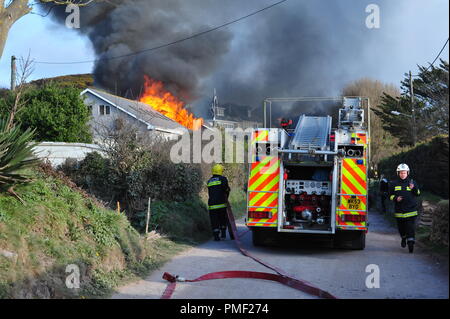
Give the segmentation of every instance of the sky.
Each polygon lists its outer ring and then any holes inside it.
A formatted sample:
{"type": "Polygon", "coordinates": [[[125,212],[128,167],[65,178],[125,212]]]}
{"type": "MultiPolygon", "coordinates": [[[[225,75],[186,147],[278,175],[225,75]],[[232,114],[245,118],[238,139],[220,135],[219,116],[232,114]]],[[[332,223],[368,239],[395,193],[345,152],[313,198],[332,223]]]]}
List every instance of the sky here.
{"type": "MultiPolygon", "coordinates": [[[[347,34],[333,35],[333,23],[341,23],[348,28],[342,29],[336,26],[335,30],[348,32],[348,39],[352,39],[352,28],[358,29],[359,35],[353,39],[359,43],[353,43],[352,50],[358,46],[364,53],[364,59],[358,60],[346,59],[344,65],[339,65],[339,69],[348,71],[342,78],[344,83],[339,83],[339,76],[332,79],[336,83],[329,95],[339,94],[339,89],[346,85],[348,81],[356,80],[363,77],[368,77],[398,86],[407,71],[417,72],[417,65],[427,65],[432,62],[448,38],[449,18],[449,0],[429,0],[361,1],[365,4],[356,10],[361,13],[349,15],[341,14],[344,20],[340,21],[333,18],[334,13],[327,9],[327,4],[338,0],[313,0],[295,0],[291,0],[280,5],[295,16],[295,8],[302,1],[303,9],[308,10],[308,5],[315,6],[316,11],[313,19],[308,19],[308,23],[326,27],[317,30],[330,30],[326,42],[337,47],[348,45],[342,40],[347,34]],[[371,3],[379,4],[380,10],[380,29],[366,29],[365,21],[368,14],[363,11],[364,6],[371,3]],[[323,10],[323,14],[317,14],[317,1],[321,1],[319,7],[323,10]],[[359,32],[364,28],[364,33],[359,32]]],[[[30,13],[14,24],[9,34],[5,49],[0,60],[0,87],[10,87],[10,57],[14,54],[17,58],[25,57],[29,54],[34,61],[52,61],[57,62],[90,60],[95,59],[93,47],[86,35],[67,28],[63,25],[55,22],[49,17],[43,17],[30,13]]],[[[222,11],[216,10],[209,12],[205,9],[198,12],[198,17],[204,17],[210,27],[235,19],[276,1],[272,0],[261,0],[246,3],[244,8],[236,1],[219,1],[216,7],[221,5],[225,6],[222,11]]],[[[257,42],[248,41],[248,29],[255,25],[263,26],[271,13],[266,12],[227,27],[233,34],[232,46],[239,46],[243,61],[245,61],[245,45],[252,45],[257,42]]],[[[93,71],[93,63],[69,65],[52,65],[35,63],[31,80],[62,75],[88,73],[93,71]]],[[[210,83],[208,90],[215,86],[213,81],[230,75],[230,66],[216,68],[207,78],[210,83]]],[[[252,64],[253,58],[248,58],[244,65],[247,75],[257,71],[257,65],[252,64]]],[[[283,13],[275,7],[269,10],[274,11],[269,23],[278,23],[272,19],[283,19],[283,13]]],[[[346,5],[351,6],[351,0],[339,0],[339,6],[330,6],[346,11],[346,5]]],[[[317,61],[307,67],[313,76],[315,68],[319,69],[325,67],[317,61]]],[[[223,61],[232,65],[237,56],[225,55],[223,61]]],[[[449,49],[448,44],[440,57],[448,61],[449,49]]],[[[333,63],[327,63],[326,68],[333,68],[333,63]]],[[[345,48],[340,47],[339,52],[345,52],[345,48]]],[[[168,43],[174,39],[167,39],[168,43]]]]}

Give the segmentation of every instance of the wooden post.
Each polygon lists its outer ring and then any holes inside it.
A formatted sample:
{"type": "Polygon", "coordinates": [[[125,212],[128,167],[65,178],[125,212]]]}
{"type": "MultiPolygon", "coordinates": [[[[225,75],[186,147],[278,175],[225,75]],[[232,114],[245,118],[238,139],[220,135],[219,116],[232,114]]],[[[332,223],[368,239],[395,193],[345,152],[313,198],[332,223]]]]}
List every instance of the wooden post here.
{"type": "Polygon", "coordinates": [[[119,216],[120,214],[120,203],[121,202],[117,201],[117,212],[119,216]]]}
{"type": "Polygon", "coordinates": [[[10,84],[11,91],[14,91],[16,87],[16,58],[17,57],[13,56],[11,58],[11,86],[10,84]]]}
{"type": "Polygon", "coordinates": [[[148,234],[148,228],[150,219],[151,209],[151,199],[149,196],[148,203],[148,207],[147,211],[146,224],[145,233],[148,234]]]}

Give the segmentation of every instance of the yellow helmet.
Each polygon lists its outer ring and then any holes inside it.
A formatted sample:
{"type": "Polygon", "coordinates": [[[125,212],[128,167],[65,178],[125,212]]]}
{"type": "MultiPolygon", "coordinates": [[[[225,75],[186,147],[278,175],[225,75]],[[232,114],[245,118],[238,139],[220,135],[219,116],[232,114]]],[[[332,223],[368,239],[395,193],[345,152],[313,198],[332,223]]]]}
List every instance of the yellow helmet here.
{"type": "Polygon", "coordinates": [[[215,175],[222,175],[223,173],[223,169],[224,169],[222,165],[220,164],[215,164],[212,168],[212,174],[215,175]]]}

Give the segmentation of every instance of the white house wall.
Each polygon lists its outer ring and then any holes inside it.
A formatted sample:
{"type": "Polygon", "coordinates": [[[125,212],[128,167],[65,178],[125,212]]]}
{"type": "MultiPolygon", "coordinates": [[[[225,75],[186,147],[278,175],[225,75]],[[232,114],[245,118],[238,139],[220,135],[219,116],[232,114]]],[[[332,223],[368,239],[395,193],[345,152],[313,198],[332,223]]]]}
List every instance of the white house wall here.
{"type": "Polygon", "coordinates": [[[84,95],[84,100],[86,105],[91,105],[92,109],[91,114],[91,118],[89,122],[95,141],[102,137],[101,135],[102,131],[107,130],[113,130],[115,127],[115,120],[119,118],[123,119],[131,125],[137,127],[139,131],[147,131],[147,125],[128,114],[118,109],[112,105],[97,97],[89,93],[84,95]],[[110,114],[106,115],[100,115],[100,105],[110,105],[110,114]]]}
{"type": "Polygon", "coordinates": [[[34,147],[33,151],[37,158],[44,160],[47,160],[55,167],[65,162],[65,160],[70,158],[75,159],[79,161],[84,159],[88,153],[95,152],[102,154],[100,147],[94,144],[75,143],[53,142],[43,142],[34,147]]]}
{"type": "Polygon", "coordinates": [[[86,106],[87,105],[91,105],[92,109],[91,114],[91,118],[88,124],[90,125],[93,136],[94,142],[101,143],[101,141],[105,136],[106,131],[115,129],[115,120],[119,118],[125,120],[125,125],[133,125],[140,132],[148,132],[151,134],[156,134],[170,140],[176,139],[180,134],[167,131],[167,132],[162,131],[165,129],[154,128],[158,132],[149,132],[147,124],[140,120],[108,103],[102,99],[88,92],[83,95],[86,106]],[[100,115],[100,105],[110,105],[110,114],[106,115],[100,115]]]}

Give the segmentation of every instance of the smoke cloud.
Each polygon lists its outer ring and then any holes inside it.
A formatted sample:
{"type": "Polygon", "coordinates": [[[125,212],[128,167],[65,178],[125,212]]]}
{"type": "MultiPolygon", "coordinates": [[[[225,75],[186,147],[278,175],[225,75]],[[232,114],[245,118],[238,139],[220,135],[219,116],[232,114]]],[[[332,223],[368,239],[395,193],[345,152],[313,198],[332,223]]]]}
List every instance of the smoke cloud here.
{"type": "MultiPolygon", "coordinates": [[[[80,22],[81,28],[77,30],[87,36],[91,42],[96,54],[97,61],[93,71],[97,85],[122,95],[138,97],[143,88],[145,74],[166,84],[168,89],[178,96],[187,101],[196,100],[200,78],[210,74],[219,64],[222,56],[228,52],[232,34],[227,31],[221,30],[166,47],[161,49],[121,58],[113,58],[158,46],[190,36],[195,33],[210,29],[209,25],[204,24],[201,18],[194,18],[193,14],[199,7],[190,5],[189,1],[175,0],[114,0],[116,1],[100,2],[88,7],[81,7],[80,14],[80,22]]],[[[54,11],[54,16],[61,22],[65,21],[66,14],[63,7],[54,11]]]]}
{"type": "MultiPolygon", "coordinates": [[[[207,117],[213,89],[217,89],[219,101],[250,106],[261,110],[264,97],[323,96],[337,96],[344,85],[358,77],[367,76],[369,71],[361,69],[361,65],[367,65],[375,43],[382,38],[382,30],[369,30],[365,24],[366,14],[365,9],[369,3],[380,3],[385,13],[391,5],[386,1],[365,1],[360,0],[330,1],[292,0],[222,29],[157,50],[119,59],[101,59],[123,55],[161,45],[184,38],[239,17],[273,3],[268,0],[229,1],[181,0],[112,0],[81,9],[81,27],[78,31],[89,37],[98,59],[93,71],[97,85],[118,94],[138,97],[143,86],[145,74],[164,82],[169,90],[191,104],[196,115],[207,117]]],[[[288,113],[305,113],[319,110],[322,114],[329,104],[317,104],[273,106],[274,116],[280,117],[288,113]]],[[[67,15],[62,7],[54,11],[55,18],[62,22],[67,15]]],[[[261,112],[255,111],[255,116],[261,119],[261,112]]],[[[378,49],[387,45],[379,41],[378,49]]]]}

